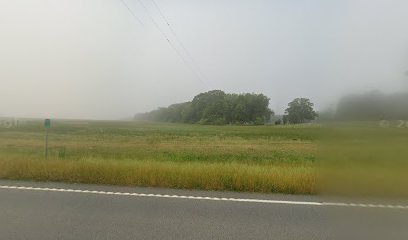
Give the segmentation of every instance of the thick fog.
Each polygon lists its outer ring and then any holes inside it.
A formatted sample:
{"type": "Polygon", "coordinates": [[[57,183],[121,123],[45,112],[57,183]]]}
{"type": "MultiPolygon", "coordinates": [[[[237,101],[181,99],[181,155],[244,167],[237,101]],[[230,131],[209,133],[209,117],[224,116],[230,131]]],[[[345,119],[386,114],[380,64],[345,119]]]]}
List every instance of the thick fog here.
{"type": "Polygon", "coordinates": [[[278,114],[283,112],[288,102],[297,97],[309,97],[319,110],[331,106],[342,94],[379,89],[386,93],[408,90],[408,0],[339,0],[335,1],[319,0],[263,0],[124,0],[131,12],[121,0],[0,0],[0,116],[19,117],[81,118],[98,119],[117,119],[171,104],[190,100],[198,93],[214,89],[237,93],[248,92],[263,93],[271,98],[271,108],[278,114]]]}

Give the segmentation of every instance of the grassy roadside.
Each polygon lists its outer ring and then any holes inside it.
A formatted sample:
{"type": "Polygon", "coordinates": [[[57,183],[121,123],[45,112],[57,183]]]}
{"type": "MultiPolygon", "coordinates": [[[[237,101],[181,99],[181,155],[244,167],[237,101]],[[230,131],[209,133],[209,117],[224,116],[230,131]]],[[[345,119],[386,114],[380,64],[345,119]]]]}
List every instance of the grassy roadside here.
{"type": "Polygon", "coordinates": [[[55,181],[132,186],[143,186],[190,189],[219,190],[254,192],[284,193],[299,194],[311,194],[315,192],[315,176],[313,168],[301,166],[260,166],[235,163],[178,163],[174,162],[128,161],[115,162],[106,160],[91,160],[93,159],[75,161],[71,160],[15,160],[0,160],[0,178],[7,179],[46,181],[55,181]]]}
{"type": "Polygon", "coordinates": [[[50,156],[48,160],[43,159],[44,133],[40,121],[30,121],[25,125],[8,129],[0,129],[0,178],[46,181],[56,181],[134,186],[145,186],[194,189],[303,194],[312,194],[316,192],[315,153],[316,149],[315,142],[316,129],[311,127],[235,126],[211,126],[168,124],[156,124],[116,122],[55,121],[50,136],[50,156]]]}

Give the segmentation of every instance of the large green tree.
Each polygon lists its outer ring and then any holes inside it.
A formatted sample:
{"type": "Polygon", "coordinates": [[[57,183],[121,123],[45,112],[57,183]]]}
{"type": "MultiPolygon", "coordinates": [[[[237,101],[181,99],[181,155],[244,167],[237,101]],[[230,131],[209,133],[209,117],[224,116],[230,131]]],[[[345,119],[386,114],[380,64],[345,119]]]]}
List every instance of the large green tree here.
{"type": "Polygon", "coordinates": [[[305,98],[297,98],[288,104],[288,107],[285,112],[285,117],[288,122],[294,124],[304,123],[313,120],[318,116],[314,109],[313,110],[314,105],[309,99],[305,98]]]}

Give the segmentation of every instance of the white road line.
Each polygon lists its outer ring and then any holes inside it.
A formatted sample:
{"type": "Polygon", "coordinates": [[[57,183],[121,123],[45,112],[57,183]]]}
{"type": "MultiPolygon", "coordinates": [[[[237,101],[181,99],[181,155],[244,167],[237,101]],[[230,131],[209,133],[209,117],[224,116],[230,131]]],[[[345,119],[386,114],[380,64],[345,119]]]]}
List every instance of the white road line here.
{"type": "Polygon", "coordinates": [[[71,189],[49,188],[34,187],[18,186],[14,186],[0,185],[0,189],[21,190],[37,191],[56,192],[84,193],[90,194],[109,195],[129,196],[140,197],[168,198],[200,200],[219,201],[242,202],[253,203],[281,204],[290,205],[299,205],[320,206],[343,207],[377,208],[400,209],[408,209],[408,206],[396,205],[369,204],[353,203],[346,203],[324,202],[317,202],[295,201],[274,200],[258,199],[225,198],[212,197],[192,196],[175,195],[157,194],[136,193],[124,192],[110,192],[102,191],[71,189]]]}

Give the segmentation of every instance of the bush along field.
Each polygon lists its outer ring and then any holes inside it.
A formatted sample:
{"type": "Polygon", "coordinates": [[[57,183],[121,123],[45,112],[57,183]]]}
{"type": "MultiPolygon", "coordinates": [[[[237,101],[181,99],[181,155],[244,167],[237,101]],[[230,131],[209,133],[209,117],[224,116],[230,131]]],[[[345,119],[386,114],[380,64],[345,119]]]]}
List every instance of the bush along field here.
{"type": "Polygon", "coordinates": [[[21,124],[0,129],[0,179],[18,179],[42,181],[56,181],[134,186],[144,186],[178,188],[276,193],[311,194],[316,193],[316,173],[315,166],[316,144],[319,128],[313,125],[279,126],[211,126],[192,124],[150,123],[109,121],[53,120],[49,135],[49,146],[48,159],[44,158],[45,132],[42,120],[28,120],[21,124]]]}

